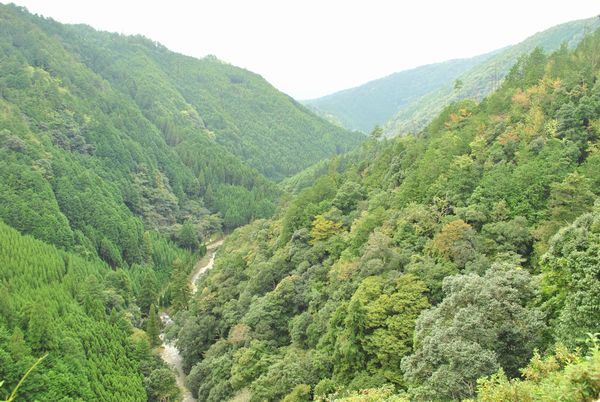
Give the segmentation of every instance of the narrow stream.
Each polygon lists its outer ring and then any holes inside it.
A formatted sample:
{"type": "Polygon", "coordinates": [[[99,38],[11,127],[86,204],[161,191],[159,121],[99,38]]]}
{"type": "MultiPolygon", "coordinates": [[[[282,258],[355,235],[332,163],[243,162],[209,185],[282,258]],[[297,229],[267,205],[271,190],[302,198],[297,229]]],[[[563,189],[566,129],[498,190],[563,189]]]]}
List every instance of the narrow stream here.
{"type": "MultiPolygon", "coordinates": [[[[160,336],[163,341],[160,353],[162,360],[175,370],[177,384],[182,392],[182,402],[195,402],[195,400],[185,384],[185,374],[182,368],[182,358],[179,351],[174,344],[174,342],[166,342],[164,339],[164,332],[160,336]]],[[[213,267],[217,250],[223,244],[223,239],[209,244],[207,247],[207,253],[195,265],[191,275],[189,285],[193,296],[198,290],[196,282],[202,274],[213,267]]],[[[165,328],[172,323],[172,319],[167,313],[162,313],[160,317],[165,328]]]]}

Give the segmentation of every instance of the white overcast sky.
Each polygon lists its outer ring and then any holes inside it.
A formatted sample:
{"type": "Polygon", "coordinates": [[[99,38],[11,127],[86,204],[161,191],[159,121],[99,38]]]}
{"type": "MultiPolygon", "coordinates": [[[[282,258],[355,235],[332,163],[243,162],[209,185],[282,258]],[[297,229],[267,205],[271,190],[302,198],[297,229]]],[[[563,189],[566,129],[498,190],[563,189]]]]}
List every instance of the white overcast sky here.
{"type": "Polygon", "coordinates": [[[600,2],[596,0],[506,0],[499,1],[471,0],[364,0],[198,0],[194,1],[172,0],[167,1],[89,0],[14,0],[16,4],[27,7],[30,11],[66,23],[86,23],[98,29],[129,34],[142,34],[178,52],[197,57],[213,54],[222,60],[258,73],[279,89],[298,99],[313,98],[357,85],[402,70],[425,64],[480,54],[521,41],[531,34],[570,20],[592,17],[600,13],[600,2]]]}

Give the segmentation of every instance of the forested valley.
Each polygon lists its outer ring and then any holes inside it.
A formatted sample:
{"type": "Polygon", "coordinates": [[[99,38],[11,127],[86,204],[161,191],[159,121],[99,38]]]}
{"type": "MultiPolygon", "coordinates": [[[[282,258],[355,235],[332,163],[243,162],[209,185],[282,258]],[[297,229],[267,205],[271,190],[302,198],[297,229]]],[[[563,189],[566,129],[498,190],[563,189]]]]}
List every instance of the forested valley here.
{"type": "Polygon", "coordinates": [[[268,84],[262,77],[212,58],[196,59],[174,53],[147,38],[100,32],[83,25],[64,25],[13,5],[0,5],[0,401],[181,401],[174,370],[161,360],[162,335],[180,351],[187,390],[199,401],[595,401],[600,393],[600,31],[588,33],[575,49],[565,44],[551,54],[539,48],[519,58],[497,90],[479,102],[467,98],[449,105],[419,133],[388,139],[378,126],[367,136],[334,126],[268,84]],[[189,283],[211,240],[224,238],[211,268],[200,275],[194,294],[189,283]]]}
{"type": "Polygon", "coordinates": [[[209,57],[200,60],[170,52],[162,45],[140,36],[127,36],[96,31],[84,25],[66,25],[32,14],[15,5],[0,5],[0,384],[0,400],[9,399],[19,380],[38,359],[47,355],[18,389],[17,400],[64,401],[107,401],[178,400],[173,372],[158,358],[160,323],[158,313],[167,307],[178,308],[188,302],[188,277],[196,260],[205,252],[204,241],[258,218],[271,217],[282,193],[276,181],[295,173],[324,158],[349,150],[365,139],[362,134],[343,130],[321,119],[253,73],[209,57]]]}

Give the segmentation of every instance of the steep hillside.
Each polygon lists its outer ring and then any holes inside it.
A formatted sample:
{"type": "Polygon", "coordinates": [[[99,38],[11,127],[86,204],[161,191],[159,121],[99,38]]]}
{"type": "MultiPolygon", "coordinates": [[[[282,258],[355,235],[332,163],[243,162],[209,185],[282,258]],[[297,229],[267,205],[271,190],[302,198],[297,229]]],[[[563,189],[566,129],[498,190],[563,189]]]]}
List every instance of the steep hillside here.
{"type": "Polygon", "coordinates": [[[189,129],[205,128],[217,143],[242,160],[268,177],[277,180],[295,173],[322,159],[352,149],[365,138],[359,134],[344,130],[323,120],[288,96],[278,91],[257,74],[222,62],[211,56],[200,60],[171,52],[163,46],[141,37],[128,37],[97,31],[85,26],[66,26],[45,21],[42,28],[61,39],[61,43],[71,52],[78,55],[84,64],[134,101],[148,119],[156,125],[171,142],[179,143],[181,135],[178,131],[188,117],[189,129]]]}
{"type": "Polygon", "coordinates": [[[304,101],[304,103],[312,107],[325,115],[338,120],[340,124],[347,128],[368,133],[377,125],[382,126],[404,107],[426,94],[436,90],[448,83],[452,82],[460,75],[489,58],[493,54],[487,54],[472,58],[455,60],[418,67],[414,69],[399,72],[377,80],[372,81],[358,87],[341,91],[321,98],[304,101]]]}
{"type": "Polygon", "coordinates": [[[137,255],[137,251],[124,251],[129,247],[139,248],[142,221],[145,227],[171,231],[186,220],[215,222],[208,214],[219,212],[226,227],[233,227],[272,213],[279,191],[250,164],[274,178],[281,178],[296,172],[312,163],[350,148],[362,140],[362,135],[339,129],[325,122],[271,86],[256,75],[210,58],[198,60],[176,54],[146,39],[97,32],[85,26],[67,26],[29,14],[21,8],[2,5],[0,9],[2,22],[1,47],[0,105],[4,117],[1,122],[3,177],[2,197],[6,201],[0,208],[0,217],[16,228],[61,246],[74,244],[73,230],[79,230],[95,244],[105,237],[125,254],[137,255]],[[20,208],[3,209],[15,202],[20,208]]]}
{"type": "Polygon", "coordinates": [[[547,51],[557,50],[564,43],[569,49],[577,45],[586,32],[592,32],[600,26],[600,19],[596,18],[574,21],[556,26],[536,34],[517,44],[496,52],[493,56],[485,59],[457,77],[463,83],[460,89],[455,88],[453,81],[448,81],[435,90],[428,93],[401,108],[384,126],[385,133],[389,136],[418,132],[436,116],[445,107],[451,103],[463,99],[473,99],[480,100],[498,87],[509,71],[519,58],[539,47],[547,51]]]}
{"type": "Polygon", "coordinates": [[[595,400],[600,392],[597,335],[600,331],[600,252],[600,29],[572,51],[564,47],[550,56],[538,50],[519,59],[497,91],[478,104],[468,99],[447,107],[420,134],[379,141],[377,132],[349,158],[336,158],[286,182],[289,189],[297,192],[272,220],[259,220],[236,231],[227,238],[212,270],[200,280],[198,293],[170,330],[182,352],[190,390],[202,401],[241,400],[451,401],[473,398],[484,400],[595,400]]]}

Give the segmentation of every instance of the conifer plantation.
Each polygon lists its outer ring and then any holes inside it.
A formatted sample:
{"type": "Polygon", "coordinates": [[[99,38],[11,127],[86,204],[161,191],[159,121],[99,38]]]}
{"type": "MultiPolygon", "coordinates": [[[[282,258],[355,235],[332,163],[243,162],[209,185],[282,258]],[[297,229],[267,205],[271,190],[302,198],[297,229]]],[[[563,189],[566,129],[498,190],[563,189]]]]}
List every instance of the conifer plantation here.
{"type": "MultiPolygon", "coordinates": [[[[418,132],[391,138],[377,125],[368,136],[334,125],[270,85],[263,77],[210,56],[198,59],[178,54],[147,38],[96,31],[89,26],[61,24],[17,6],[0,4],[0,401],[181,401],[189,392],[198,402],[316,401],[597,401],[600,391],[600,30],[581,32],[579,23],[553,31],[552,42],[565,38],[552,52],[539,47],[501,62],[513,65],[494,91],[480,100],[469,97],[447,104],[418,132]],[[174,351],[181,364],[171,367],[164,355],[174,351]]],[[[480,59],[450,63],[462,71],[480,59]]],[[[440,81],[459,72],[438,71],[440,81]]]]}

